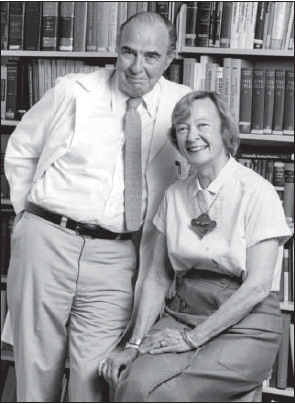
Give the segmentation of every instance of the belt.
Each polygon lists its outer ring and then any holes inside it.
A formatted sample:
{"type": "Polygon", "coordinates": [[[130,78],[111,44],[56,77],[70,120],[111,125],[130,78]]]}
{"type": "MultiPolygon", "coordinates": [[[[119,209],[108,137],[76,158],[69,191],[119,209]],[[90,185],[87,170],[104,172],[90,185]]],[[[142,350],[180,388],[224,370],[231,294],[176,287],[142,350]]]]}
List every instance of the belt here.
{"type": "Polygon", "coordinates": [[[103,228],[99,225],[77,222],[69,218],[47,210],[39,206],[29,202],[26,207],[26,211],[56,224],[69,229],[75,231],[77,235],[84,236],[92,238],[115,240],[128,240],[132,238],[132,233],[116,233],[103,228]]]}

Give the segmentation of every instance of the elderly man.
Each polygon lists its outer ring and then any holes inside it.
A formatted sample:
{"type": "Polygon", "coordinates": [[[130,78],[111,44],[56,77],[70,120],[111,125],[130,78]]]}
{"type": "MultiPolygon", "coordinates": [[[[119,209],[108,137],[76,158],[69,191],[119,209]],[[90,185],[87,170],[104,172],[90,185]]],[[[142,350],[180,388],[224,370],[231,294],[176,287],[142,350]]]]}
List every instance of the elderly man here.
{"type": "Polygon", "coordinates": [[[8,300],[14,342],[18,401],[50,402],[59,400],[62,370],[68,353],[70,366],[69,401],[97,402],[102,400],[102,380],[97,373],[97,365],[119,342],[130,319],[132,308],[136,306],[142,283],[148,268],[153,235],[152,219],[165,190],[179,174],[185,177],[186,165],[170,144],[167,135],[173,108],[177,101],[190,90],[185,86],[167,81],[162,76],[174,58],[176,36],[172,25],[156,13],[143,13],[134,16],[121,27],[118,43],[118,58],[115,70],[100,69],[90,74],[72,74],[61,78],[23,118],[11,136],[7,149],[5,167],[16,217],[12,238],[12,253],[7,282],[8,300]],[[142,228],[142,237],[138,256],[132,240],[133,235],[142,228]]]}

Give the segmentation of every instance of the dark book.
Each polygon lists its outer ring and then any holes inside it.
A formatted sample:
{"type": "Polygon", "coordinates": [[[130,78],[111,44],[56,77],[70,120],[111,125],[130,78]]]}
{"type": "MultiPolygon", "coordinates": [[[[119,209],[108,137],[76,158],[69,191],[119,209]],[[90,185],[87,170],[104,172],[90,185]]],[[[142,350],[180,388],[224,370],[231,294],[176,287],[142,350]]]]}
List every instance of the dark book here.
{"type": "Polygon", "coordinates": [[[284,210],[287,222],[291,223],[294,222],[294,162],[287,162],[289,163],[285,163],[284,168],[284,200],[283,202],[284,210]]]}
{"type": "Polygon", "coordinates": [[[87,19],[87,3],[89,2],[78,1],[76,3],[75,1],[74,14],[74,22],[73,45],[73,51],[82,52],[86,51],[86,41],[87,19]]]}
{"type": "MultiPolygon", "coordinates": [[[[6,276],[7,272],[9,263],[10,254],[9,252],[10,246],[8,222],[8,218],[7,214],[2,214],[1,217],[1,274],[6,276]]],[[[3,176],[1,173],[1,177],[3,176]]]]}
{"type": "Polygon", "coordinates": [[[168,20],[169,18],[169,2],[167,1],[157,1],[156,4],[156,12],[161,15],[168,20]]]}
{"type": "Polygon", "coordinates": [[[16,120],[20,120],[24,114],[28,111],[29,107],[29,102],[28,81],[28,71],[27,64],[25,63],[19,63],[18,68],[18,77],[17,82],[18,80],[17,91],[17,101],[16,120]]]}
{"type": "Polygon", "coordinates": [[[58,2],[49,2],[47,1],[43,3],[42,29],[42,49],[49,51],[57,51],[58,27],[58,2]]]}
{"type": "Polygon", "coordinates": [[[12,120],[16,119],[17,105],[17,97],[18,79],[17,81],[18,75],[18,63],[14,61],[9,61],[7,64],[7,88],[6,109],[6,113],[5,115],[6,119],[10,119],[12,120]]]}
{"type": "Polygon", "coordinates": [[[1,119],[5,119],[6,109],[7,88],[7,66],[1,64],[1,119]]]}
{"type": "Polygon", "coordinates": [[[148,4],[148,11],[151,12],[156,12],[156,10],[157,2],[155,1],[149,1],[148,4]]]}
{"type": "Polygon", "coordinates": [[[7,50],[8,48],[8,35],[9,17],[9,2],[7,1],[1,1],[1,50],[7,50]]]}
{"type": "Polygon", "coordinates": [[[283,333],[278,353],[277,374],[277,388],[281,389],[285,389],[287,386],[288,363],[289,351],[290,335],[291,313],[286,312],[282,312],[283,324],[283,333]]]}
{"type": "Polygon", "coordinates": [[[175,62],[170,65],[168,73],[168,78],[169,80],[177,83],[181,83],[181,67],[179,63],[178,63],[175,62]]]}
{"type": "Polygon", "coordinates": [[[60,51],[73,51],[73,46],[74,24],[74,9],[75,3],[72,1],[60,1],[59,22],[59,47],[58,47],[60,51]]]}
{"type": "Polygon", "coordinates": [[[284,108],[285,94],[285,69],[277,69],[275,72],[275,77],[274,100],[274,104],[273,127],[273,134],[282,135],[283,133],[284,108]]]}
{"type": "Polygon", "coordinates": [[[220,47],[220,39],[221,19],[223,2],[220,2],[216,1],[212,3],[210,21],[209,42],[209,47],[220,47]]]}
{"type": "Polygon", "coordinates": [[[197,10],[196,33],[196,46],[199,47],[208,47],[209,43],[210,24],[210,20],[212,4],[214,2],[201,1],[203,2],[198,2],[197,10]]]}
{"type": "Polygon", "coordinates": [[[252,102],[252,108],[251,129],[251,133],[256,133],[263,134],[263,119],[264,103],[265,81],[265,73],[264,69],[256,68],[253,71],[253,79],[252,102]]]}
{"type": "Polygon", "coordinates": [[[24,10],[25,2],[9,2],[9,17],[8,48],[10,50],[23,50],[24,34],[24,10]]]}
{"type": "Polygon", "coordinates": [[[1,335],[2,333],[3,328],[5,320],[5,319],[7,312],[7,303],[6,290],[4,289],[2,289],[2,283],[1,285],[1,335]]]}
{"type": "Polygon", "coordinates": [[[285,94],[284,111],[283,130],[283,134],[286,135],[294,135],[294,70],[286,70],[285,79],[285,94]]]}
{"type": "Polygon", "coordinates": [[[40,50],[41,42],[41,33],[42,11],[42,2],[36,1],[26,1],[25,4],[25,20],[24,43],[24,50],[40,50]]]}
{"type": "Polygon", "coordinates": [[[197,12],[197,8],[198,2],[187,2],[186,16],[186,20],[185,39],[184,37],[185,42],[185,46],[192,46],[192,47],[196,46],[196,30],[197,12]]]}
{"type": "Polygon", "coordinates": [[[16,402],[16,376],[15,369],[14,365],[10,364],[8,370],[3,390],[1,400],[1,402],[16,402]]]}
{"type": "Polygon", "coordinates": [[[267,2],[259,1],[258,4],[256,20],[255,28],[254,43],[254,49],[262,49],[263,45],[263,39],[264,29],[265,17],[267,6],[267,2]]]}
{"type": "MultiPolygon", "coordinates": [[[[2,133],[1,136],[1,198],[9,198],[9,187],[8,182],[4,173],[4,158],[7,145],[10,135],[8,134],[2,133]]],[[[1,253],[4,251],[1,247],[1,253]]]]}
{"type": "Polygon", "coordinates": [[[96,51],[96,25],[95,21],[96,15],[96,10],[97,6],[96,2],[90,1],[91,2],[87,2],[87,21],[86,42],[86,50],[89,51],[96,51]]]}
{"type": "Polygon", "coordinates": [[[241,75],[240,98],[240,106],[239,125],[239,129],[240,133],[247,133],[247,134],[251,133],[251,126],[252,104],[252,100],[253,78],[253,68],[241,68],[241,75]]]}
{"type": "Polygon", "coordinates": [[[221,22],[220,43],[220,47],[224,48],[228,48],[230,47],[231,27],[231,23],[233,7],[233,2],[231,1],[225,1],[227,2],[223,2],[223,6],[222,13],[221,22]]]}
{"type": "Polygon", "coordinates": [[[264,109],[263,118],[264,122],[263,129],[263,133],[267,134],[271,134],[272,133],[273,121],[274,101],[274,97],[275,75],[275,69],[266,69],[265,74],[265,90],[264,109]]]}

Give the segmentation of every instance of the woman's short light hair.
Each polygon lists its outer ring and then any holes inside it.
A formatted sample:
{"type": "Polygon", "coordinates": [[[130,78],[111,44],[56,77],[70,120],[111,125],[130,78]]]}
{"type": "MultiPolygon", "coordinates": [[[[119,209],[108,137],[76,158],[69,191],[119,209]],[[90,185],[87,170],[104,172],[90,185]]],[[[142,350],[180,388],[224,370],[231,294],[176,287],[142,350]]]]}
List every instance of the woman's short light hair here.
{"type": "Polygon", "coordinates": [[[210,98],[215,105],[218,111],[221,121],[221,135],[225,146],[228,153],[234,156],[236,155],[239,145],[238,127],[234,120],[221,96],[217,92],[201,91],[194,91],[184,96],[175,106],[172,115],[172,127],[169,132],[170,139],[175,147],[179,150],[176,133],[176,125],[181,122],[185,122],[191,117],[193,102],[196,100],[210,98]]]}

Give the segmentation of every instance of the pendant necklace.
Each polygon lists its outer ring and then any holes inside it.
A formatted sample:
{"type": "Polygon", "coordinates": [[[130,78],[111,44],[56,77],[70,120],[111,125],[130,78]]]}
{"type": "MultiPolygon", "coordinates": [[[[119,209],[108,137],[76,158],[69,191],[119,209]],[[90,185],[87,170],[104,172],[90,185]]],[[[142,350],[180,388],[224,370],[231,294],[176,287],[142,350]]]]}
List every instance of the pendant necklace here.
{"type": "MultiPolygon", "coordinates": [[[[203,192],[205,191],[201,190],[199,192],[198,190],[197,201],[198,205],[201,212],[201,213],[197,218],[193,218],[191,221],[191,225],[194,229],[198,236],[202,239],[206,234],[210,232],[216,227],[217,223],[216,221],[210,219],[209,212],[211,208],[217,199],[219,195],[220,191],[216,194],[208,209],[205,211],[201,208],[199,200],[200,195],[204,200],[203,192]]],[[[205,201],[203,201],[203,204],[205,204],[205,201]]]]}

